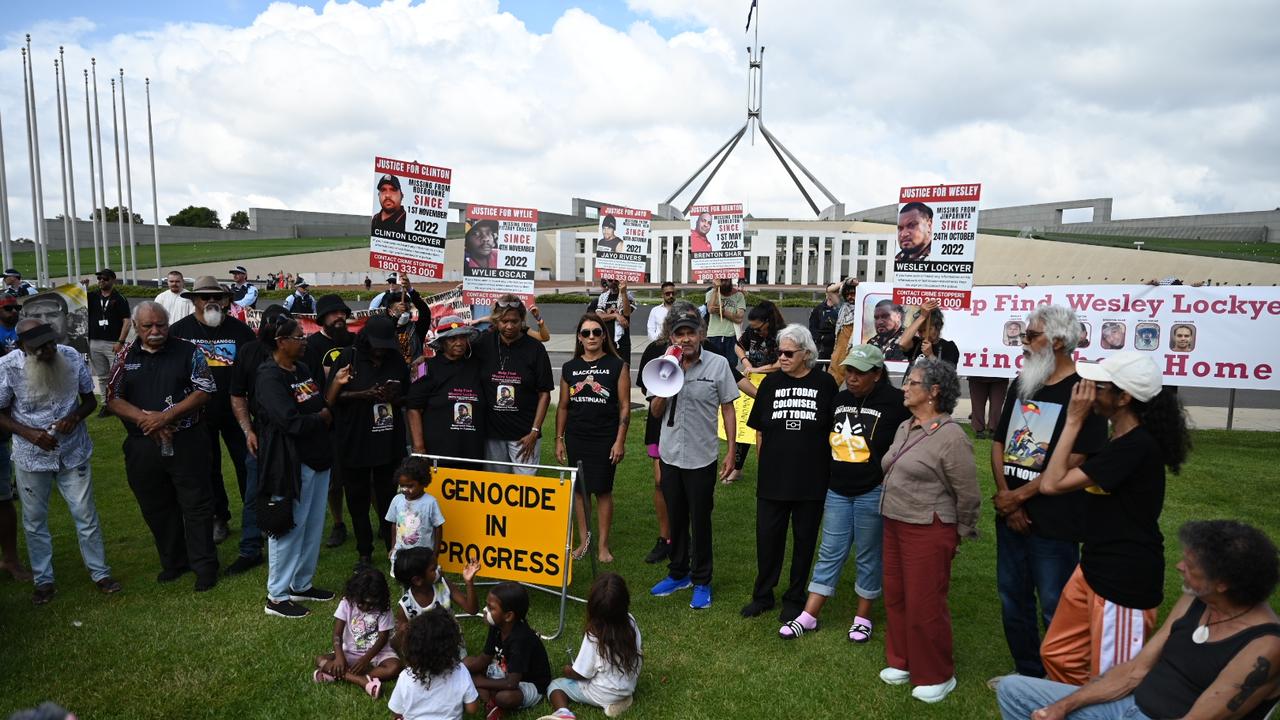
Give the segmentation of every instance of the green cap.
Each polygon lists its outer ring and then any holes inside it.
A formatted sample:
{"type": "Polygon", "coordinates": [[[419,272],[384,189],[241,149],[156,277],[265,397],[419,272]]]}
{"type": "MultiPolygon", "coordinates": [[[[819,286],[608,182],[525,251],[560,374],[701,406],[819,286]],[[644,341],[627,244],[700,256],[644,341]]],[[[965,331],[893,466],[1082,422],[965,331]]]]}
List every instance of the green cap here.
{"type": "Polygon", "coordinates": [[[848,354],[841,363],[844,366],[852,367],[862,372],[867,372],[873,369],[884,367],[884,354],[879,348],[869,344],[861,344],[851,347],[848,354]]]}

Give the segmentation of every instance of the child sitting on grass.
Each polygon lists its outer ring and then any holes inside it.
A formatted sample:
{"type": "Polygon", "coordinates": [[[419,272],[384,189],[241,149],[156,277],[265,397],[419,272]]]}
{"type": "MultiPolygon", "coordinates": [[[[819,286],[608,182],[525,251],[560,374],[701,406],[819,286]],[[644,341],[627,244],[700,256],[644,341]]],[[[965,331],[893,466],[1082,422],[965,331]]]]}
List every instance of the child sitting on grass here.
{"type": "Polygon", "coordinates": [[[397,555],[404,548],[415,547],[436,548],[441,539],[445,520],[436,499],[425,492],[431,481],[431,465],[427,459],[416,457],[407,457],[394,473],[399,491],[391,502],[384,519],[394,524],[395,540],[389,555],[393,574],[397,555]]]}
{"type": "Polygon", "coordinates": [[[317,656],[313,680],[318,683],[336,682],[340,678],[361,687],[373,698],[379,698],[382,681],[394,678],[401,670],[401,663],[389,645],[390,632],[394,626],[388,586],[384,574],[371,566],[360,565],[346,583],[343,598],[334,614],[333,639],[333,652],[317,656]]]}
{"type": "Polygon", "coordinates": [[[406,667],[400,674],[387,706],[398,720],[461,720],[464,712],[474,713],[479,709],[478,695],[470,673],[458,659],[457,649],[462,643],[461,631],[449,611],[438,604],[418,615],[410,622],[402,645],[406,667]]]}
{"type": "Polygon", "coordinates": [[[482,699],[486,702],[487,720],[500,720],[504,710],[529,708],[539,703],[551,679],[549,660],[541,638],[528,624],[526,618],[529,606],[529,597],[525,588],[511,581],[495,585],[486,598],[485,621],[491,626],[481,655],[467,657],[464,662],[482,699]]]}
{"type": "Polygon", "coordinates": [[[481,566],[477,560],[464,567],[465,593],[449,584],[440,570],[433,549],[422,547],[410,547],[399,552],[394,563],[394,576],[404,589],[395,609],[395,632],[392,639],[393,647],[399,651],[409,623],[420,614],[438,606],[448,610],[455,604],[469,614],[475,614],[479,608],[473,581],[481,566]]]}
{"type": "Polygon", "coordinates": [[[548,685],[548,698],[555,711],[538,720],[569,720],[577,716],[568,708],[570,701],[604,708],[606,717],[617,717],[631,705],[642,663],[641,635],[635,620],[629,613],[629,591],[622,577],[614,573],[603,573],[593,584],[588,595],[586,628],[580,649],[572,665],[565,665],[563,672],[565,677],[555,679],[548,685]]]}

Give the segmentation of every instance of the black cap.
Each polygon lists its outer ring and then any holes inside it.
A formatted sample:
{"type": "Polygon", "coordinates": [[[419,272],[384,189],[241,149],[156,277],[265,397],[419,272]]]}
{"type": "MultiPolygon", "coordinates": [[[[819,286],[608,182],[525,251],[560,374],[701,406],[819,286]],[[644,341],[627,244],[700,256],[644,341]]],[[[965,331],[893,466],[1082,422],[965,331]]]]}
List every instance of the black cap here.
{"type": "Polygon", "coordinates": [[[96,273],[96,277],[100,279],[106,277],[104,278],[116,279],[117,277],[116,273],[109,268],[103,268],[96,273]]]}
{"type": "Polygon", "coordinates": [[[616,230],[617,224],[616,217],[610,214],[608,214],[603,217],[602,222],[602,227],[612,228],[616,230]]]}
{"type": "Polygon", "coordinates": [[[35,349],[57,340],[57,334],[51,325],[42,323],[29,328],[22,332],[18,333],[18,341],[24,348],[31,349],[35,349]]]}
{"type": "Polygon", "coordinates": [[[385,281],[390,284],[394,284],[399,282],[399,278],[397,274],[393,273],[388,275],[385,281]]]}
{"type": "Polygon", "coordinates": [[[395,175],[385,174],[380,177],[375,189],[380,191],[383,185],[390,184],[397,191],[402,191],[399,179],[395,175]]]}
{"type": "Polygon", "coordinates": [[[677,316],[672,325],[672,332],[683,327],[688,327],[697,330],[701,330],[703,326],[702,316],[695,310],[689,311],[677,316]]]}
{"type": "Polygon", "coordinates": [[[496,237],[499,232],[499,223],[495,220],[487,220],[482,220],[474,221],[467,230],[465,236],[467,239],[471,239],[472,234],[478,232],[481,227],[488,228],[491,234],[496,237]]]}
{"type": "Polygon", "coordinates": [[[14,277],[21,278],[22,276],[20,272],[12,268],[4,270],[3,277],[14,277]]]}

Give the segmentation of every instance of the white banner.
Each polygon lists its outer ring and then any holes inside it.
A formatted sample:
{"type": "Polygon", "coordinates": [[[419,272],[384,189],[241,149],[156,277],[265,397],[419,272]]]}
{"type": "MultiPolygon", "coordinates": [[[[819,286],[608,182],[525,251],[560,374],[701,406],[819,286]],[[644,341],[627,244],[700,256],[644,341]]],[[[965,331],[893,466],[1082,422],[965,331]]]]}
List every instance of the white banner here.
{"type": "Polygon", "coordinates": [[[634,283],[645,281],[649,259],[651,212],[646,210],[618,207],[605,207],[600,209],[599,237],[595,249],[595,279],[608,278],[634,283]]]}
{"type": "MultiPolygon", "coordinates": [[[[973,288],[970,309],[946,311],[942,338],[956,342],[960,352],[959,373],[963,376],[1015,377],[1022,363],[1021,335],[1028,313],[1041,304],[1058,304],[1074,309],[1084,328],[1087,340],[1076,352],[1076,360],[1098,361],[1120,350],[1135,350],[1149,354],[1161,370],[1167,385],[1249,389],[1280,390],[1280,286],[1219,286],[1211,287],[1126,285],[1078,286],[981,286],[973,288]]],[[[859,341],[882,345],[908,325],[917,307],[896,305],[893,300],[894,286],[888,283],[861,283],[857,289],[859,341]]],[[[889,368],[902,372],[905,362],[889,362],[889,368]]]]}
{"type": "Polygon", "coordinates": [[[695,282],[728,278],[737,279],[744,277],[744,249],[743,204],[694,205],[689,212],[690,227],[689,248],[693,278],[695,282]]]}
{"type": "Polygon", "coordinates": [[[370,243],[370,267],[429,278],[444,278],[445,239],[447,231],[451,170],[407,161],[376,157],[375,162],[375,210],[371,220],[370,243]]]}
{"type": "Polygon", "coordinates": [[[469,205],[466,213],[463,283],[463,301],[468,304],[489,304],[507,293],[518,295],[527,305],[533,301],[534,292],[537,220],[539,211],[533,209],[474,205],[469,205]]]}

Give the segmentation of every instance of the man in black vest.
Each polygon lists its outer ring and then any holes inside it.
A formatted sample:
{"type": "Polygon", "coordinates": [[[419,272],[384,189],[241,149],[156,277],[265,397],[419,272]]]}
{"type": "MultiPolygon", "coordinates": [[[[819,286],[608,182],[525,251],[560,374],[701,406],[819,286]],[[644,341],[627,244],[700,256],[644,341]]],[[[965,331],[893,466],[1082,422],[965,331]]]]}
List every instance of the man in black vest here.
{"type": "Polygon", "coordinates": [[[255,307],[258,296],[258,291],[256,287],[247,281],[247,270],[242,266],[237,266],[229,270],[233,280],[231,287],[231,300],[237,305],[247,310],[255,307]]]}
{"type": "Polygon", "coordinates": [[[298,282],[294,293],[284,300],[283,306],[293,315],[304,314],[312,314],[316,312],[315,303],[315,298],[309,294],[309,284],[305,282],[298,282]]]}

